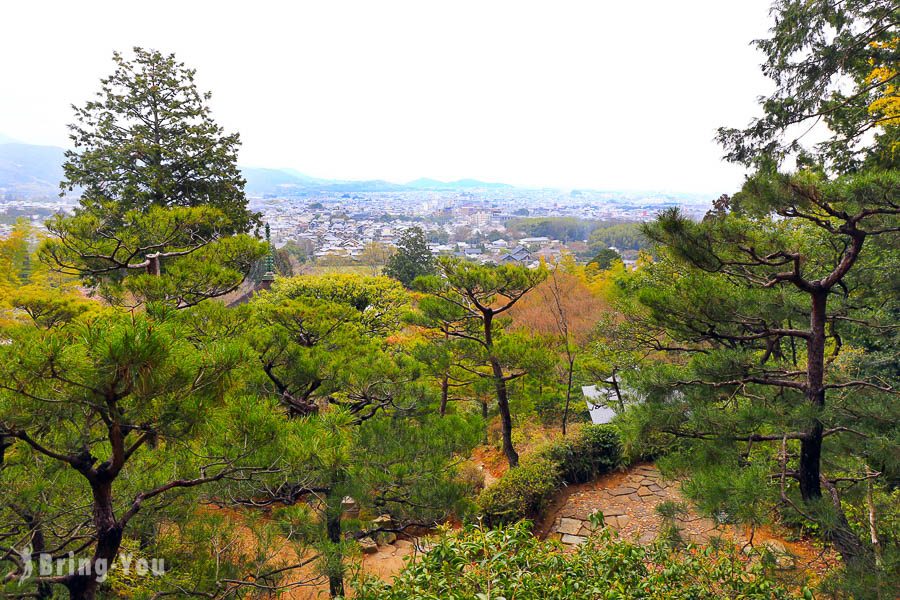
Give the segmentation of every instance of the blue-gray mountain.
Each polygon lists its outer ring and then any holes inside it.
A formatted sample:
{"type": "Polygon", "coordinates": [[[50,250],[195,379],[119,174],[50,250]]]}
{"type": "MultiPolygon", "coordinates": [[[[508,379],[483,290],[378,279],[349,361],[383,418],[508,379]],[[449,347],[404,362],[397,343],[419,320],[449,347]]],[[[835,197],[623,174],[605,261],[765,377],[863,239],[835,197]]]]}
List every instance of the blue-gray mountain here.
{"type": "Polygon", "coordinates": [[[64,149],[51,146],[42,146],[18,143],[0,143],[0,197],[11,198],[53,198],[58,194],[60,182],[63,176],[62,166],[64,159],[64,149]]]}
{"type": "MultiPolygon", "coordinates": [[[[471,179],[465,179],[452,182],[444,182],[431,179],[418,179],[407,184],[396,184],[381,180],[351,181],[322,179],[308,176],[293,169],[282,169],[242,167],[242,173],[247,181],[246,190],[249,196],[303,196],[325,191],[339,193],[420,190],[458,190],[511,188],[507,184],[487,183],[471,179]]],[[[59,184],[63,177],[64,148],[19,143],[3,135],[0,139],[0,198],[13,199],[55,199],[60,191],[59,184]]]]}

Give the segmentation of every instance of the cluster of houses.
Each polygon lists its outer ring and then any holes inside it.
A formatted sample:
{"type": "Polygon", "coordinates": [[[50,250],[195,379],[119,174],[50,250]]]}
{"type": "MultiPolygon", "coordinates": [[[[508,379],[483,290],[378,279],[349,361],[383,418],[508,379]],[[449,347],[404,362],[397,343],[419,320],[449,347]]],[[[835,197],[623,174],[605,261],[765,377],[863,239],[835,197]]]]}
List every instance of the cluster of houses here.
{"type": "MultiPolygon", "coordinates": [[[[279,231],[274,240],[279,247],[289,242],[306,247],[314,258],[334,257],[352,260],[364,253],[368,245],[374,242],[389,247],[394,247],[405,230],[411,227],[421,227],[431,237],[449,238],[455,230],[452,226],[426,222],[398,221],[385,222],[374,219],[345,219],[322,215],[311,215],[307,218],[295,219],[290,231],[279,231]]],[[[515,240],[498,239],[481,243],[462,241],[428,244],[434,255],[456,256],[484,264],[513,263],[536,267],[542,260],[546,262],[558,260],[567,249],[561,242],[545,237],[528,237],[515,240]]],[[[503,230],[502,226],[471,230],[472,235],[503,230]]]]}
{"type": "Polygon", "coordinates": [[[464,242],[458,242],[454,244],[431,244],[430,249],[437,255],[447,255],[456,256],[484,264],[501,264],[512,263],[535,268],[543,261],[548,263],[555,262],[568,250],[561,242],[544,237],[522,238],[511,243],[504,239],[500,239],[480,245],[475,245],[464,242]]]}

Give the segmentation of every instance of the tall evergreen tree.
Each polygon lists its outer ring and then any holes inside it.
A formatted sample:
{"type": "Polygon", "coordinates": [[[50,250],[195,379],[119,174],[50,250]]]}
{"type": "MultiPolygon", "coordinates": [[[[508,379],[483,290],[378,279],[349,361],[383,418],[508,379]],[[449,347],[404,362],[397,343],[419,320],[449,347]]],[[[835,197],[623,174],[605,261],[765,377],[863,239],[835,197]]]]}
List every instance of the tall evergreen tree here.
{"type": "Polygon", "coordinates": [[[398,242],[397,252],[389,258],[384,269],[384,274],[401,282],[404,286],[409,287],[417,277],[435,274],[435,259],[427,244],[427,239],[423,230],[419,227],[412,227],[403,232],[398,242]]]}
{"type": "Polygon", "coordinates": [[[193,70],[157,51],[135,48],[133,61],[114,53],[115,73],[102,80],[97,99],[75,108],[75,121],[70,127],[74,149],[66,153],[64,189],[81,191],[80,207],[74,216],[57,215],[46,224],[53,237],[45,242],[40,257],[53,269],[83,278],[91,285],[99,285],[108,298],[121,300],[126,293],[142,300],[161,300],[183,307],[235,290],[264,251],[264,246],[246,234],[260,225],[258,215],[249,212],[243,190],[244,183],[237,166],[238,134],[226,135],[212,119],[206,101],[211,97],[196,90],[193,70]]]}
{"type": "Polygon", "coordinates": [[[259,217],[247,209],[243,179],[236,163],[240,139],[238,133],[228,134],[212,119],[208,104],[211,94],[197,90],[195,82],[196,71],[177,61],[174,55],[135,47],[131,61],[118,52],[113,54],[115,72],[103,79],[96,99],[75,108],[75,122],[69,126],[74,149],[67,151],[62,186],[69,191],[80,189],[82,210],[102,212],[106,218],[122,219],[128,211],[146,212],[150,207],[212,207],[221,211],[228,220],[221,233],[245,233],[259,225],[259,217]]]}
{"type": "MultiPolygon", "coordinates": [[[[686,440],[700,483],[698,494],[710,508],[757,521],[748,499],[769,489],[758,478],[778,482],[776,501],[784,511],[821,528],[859,578],[869,576],[879,556],[847,519],[846,502],[860,482],[896,481],[896,371],[871,369],[857,352],[875,337],[896,362],[897,289],[888,272],[896,262],[900,215],[900,178],[896,151],[898,117],[885,108],[896,95],[896,29],[900,15],[896,2],[874,0],[844,2],[781,0],[775,4],[772,37],[756,42],[767,57],[762,70],[776,82],[775,92],[763,102],[764,115],[743,130],[719,130],[729,158],[757,168],[733,199],[723,195],[703,221],[696,224],[672,209],[644,228],[645,235],[658,244],[657,262],[635,277],[633,291],[641,302],[630,315],[644,330],[634,337],[671,356],[671,364],[645,364],[642,375],[649,400],[642,408],[652,428],[686,440]],[[826,140],[806,148],[801,133],[821,120],[828,126],[826,140]]],[[[874,511],[870,518],[872,539],[876,539],[874,511]]],[[[890,579],[882,577],[866,594],[890,579]]]]}

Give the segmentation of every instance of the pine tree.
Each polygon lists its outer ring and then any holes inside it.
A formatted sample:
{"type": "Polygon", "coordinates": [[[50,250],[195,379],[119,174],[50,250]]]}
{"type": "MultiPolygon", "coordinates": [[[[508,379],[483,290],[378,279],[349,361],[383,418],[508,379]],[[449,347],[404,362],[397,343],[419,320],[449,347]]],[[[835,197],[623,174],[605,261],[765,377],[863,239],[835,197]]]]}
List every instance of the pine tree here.
{"type": "Polygon", "coordinates": [[[471,369],[472,375],[492,381],[500,413],[503,450],[510,467],[518,466],[518,455],[512,443],[512,417],[509,402],[508,382],[526,376],[530,370],[539,370],[545,366],[544,356],[539,346],[525,336],[504,332],[505,325],[499,318],[547,277],[545,268],[533,270],[517,265],[485,266],[454,259],[441,259],[438,264],[442,277],[434,276],[420,279],[418,285],[431,295],[431,299],[419,302],[426,321],[449,336],[465,342],[470,362],[477,367],[471,369]]]}
{"type": "Polygon", "coordinates": [[[766,55],[763,71],[774,80],[775,90],[762,104],[764,114],[745,129],[720,129],[728,159],[756,167],[739,193],[721,197],[700,224],[672,209],[644,228],[645,235],[657,244],[656,262],[634,277],[630,289],[639,301],[630,312],[633,337],[652,350],[669,354],[670,363],[645,364],[640,375],[649,402],[635,409],[653,430],[680,437],[696,473],[696,496],[710,508],[758,522],[762,511],[750,499],[774,491],[781,510],[824,531],[858,579],[872,576],[878,556],[849,521],[845,507],[854,490],[845,484],[895,479],[896,431],[896,369],[874,368],[858,352],[870,346],[896,358],[895,323],[899,298],[888,271],[896,264],[900,213],[900,176],[895,148],[899,123],[890,108],[897,91],[890,68],[897,63],[897,4],[889,1],[842,2],[782,0],[775,4],[772,37],[756,42],[766,55]],[[804,146],[802,130],[820,119],[829,126],[825,140],[811,147],[804,146]]]}
{"type": "Polygon", "coordinates": [[[98,286],[109,301],[122,302],[165,301],[181,308],[236,290],[252,266],[264,253],[264,246],[247,234],[259,225],[259,217],[248,210],[241,176],[236,163],[238,134],[226,135],[210,116],[207,94],[199,93],[194,83],[194,71],[161,52],[135,48],[132,61],[114,53],[115,73],[102,80],[97,99],[75,108],[76,121],[70,127],[75,149],[66,153],[64,189],[81,191],[80,206],[73,216],[58,215],[46,223],[52,237],[44,243],[39,257],[56,271],[82,278],[91,286],[98,286]]]}

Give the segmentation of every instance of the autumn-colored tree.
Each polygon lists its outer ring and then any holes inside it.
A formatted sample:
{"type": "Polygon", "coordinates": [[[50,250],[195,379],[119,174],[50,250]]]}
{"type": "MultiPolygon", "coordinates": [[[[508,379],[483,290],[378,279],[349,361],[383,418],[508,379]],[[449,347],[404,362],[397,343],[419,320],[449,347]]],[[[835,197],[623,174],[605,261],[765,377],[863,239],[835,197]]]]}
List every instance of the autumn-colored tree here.
{"type": "Polygon", "coordinates": [[[380,242],[372,241],[367,244],[357,258],[360,263],[368,267],[371,271],[371,276],[376,276],[380,274],[396,251],[394,248],[380,242]]]}
{"type": "Polygon", "coordinates": [[[569,411],[578,357],[587,344],[594,329],[606,308],[602,300],[592,293],[582,278],[570,271],[578,269],[570,258],[551,268],[548,277],[510,311],[514,326],[557,340],[562,360],[561,379],[565,392],[565,403],[562,424],[562,434],[566,434],[569,411]]]}

